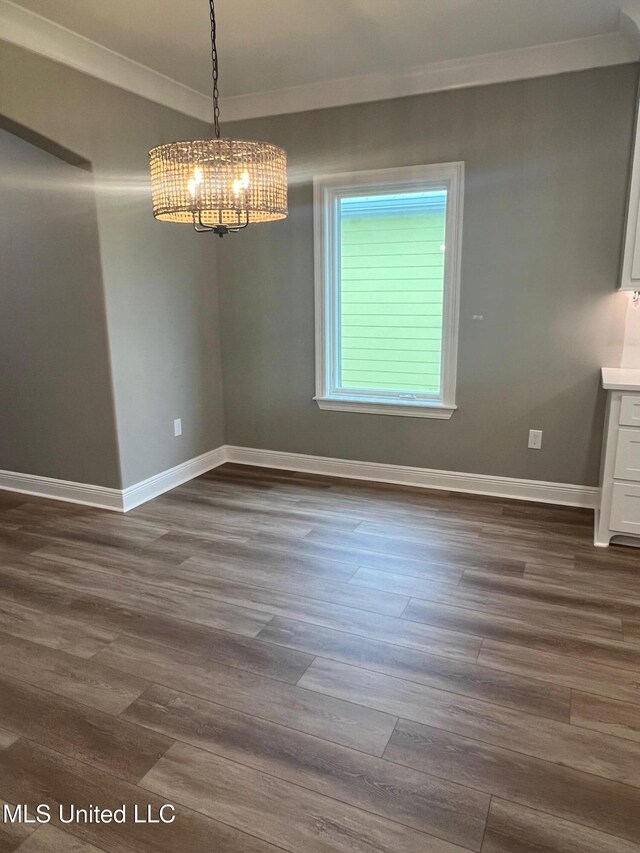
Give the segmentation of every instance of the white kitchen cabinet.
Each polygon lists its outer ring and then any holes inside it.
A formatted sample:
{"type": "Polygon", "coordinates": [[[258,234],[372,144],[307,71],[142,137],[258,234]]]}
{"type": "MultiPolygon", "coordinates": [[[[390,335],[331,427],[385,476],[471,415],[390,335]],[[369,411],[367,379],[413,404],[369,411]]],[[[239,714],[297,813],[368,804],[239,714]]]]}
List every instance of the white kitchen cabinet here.
{"type": "Polygon", "coordinates": [[[614,539],[640,546],[640,369],[602,368],[603,387],[608,391],[607,411],[601,469],[601,495],[600,508],[596,511],[595,544],[604,548],[614,539]]]}

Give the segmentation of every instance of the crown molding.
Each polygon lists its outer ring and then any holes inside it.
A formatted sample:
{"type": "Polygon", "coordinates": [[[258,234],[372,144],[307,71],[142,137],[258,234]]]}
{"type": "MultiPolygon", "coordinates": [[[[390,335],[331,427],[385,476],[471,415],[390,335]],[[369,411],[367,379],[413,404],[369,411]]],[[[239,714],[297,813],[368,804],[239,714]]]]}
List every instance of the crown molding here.
{"type": "Polygon", "coordinates": [[[9,42],[154,102],[195,118],[209,122],[211,113],[210,98],[168,77],[49,20],[8,0],[0,0],[0,39],[9,42]]]}
{"type": "Polygon", "coordinates": [[[373,74],[322,82],[273,91],[227,98],[222,101],[226,121],[231,121],[369,102],[429,93],[540,77],[638,61],[640,57],[640,39],[636,45],[626,33],[617,32],[585,38],[536,46],[467,58],[436,62],[400,75],[373,74]]]}
{"type": "MultiPolygon", "coordinates": [[[[640,57],[640,3],[635,2],[621,12],[619,32],[460,59],[432,63],[403,74],[370,74],[315,83],[277,90],[223,98],[221,104],[226,122],[390,99],[434,92],[526,79],[637,61],[640,57]]],[[[152,101],[206,122],[210,121],[210,101],[209,97],[20,6],[10,0],[0,0],[0,38],[152,101]]]]}

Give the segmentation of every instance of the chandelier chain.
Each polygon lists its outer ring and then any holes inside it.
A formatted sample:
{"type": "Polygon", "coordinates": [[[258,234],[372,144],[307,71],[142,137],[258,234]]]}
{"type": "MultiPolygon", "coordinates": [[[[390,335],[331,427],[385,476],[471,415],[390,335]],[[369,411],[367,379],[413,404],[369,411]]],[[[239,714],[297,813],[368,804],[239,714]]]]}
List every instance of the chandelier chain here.
{"type": "Polygon", "coordinates": [[[212,80],[213,86],[212,90],[213,110],[213,128],[215,138],[219,139],[221,135],[219,118],[220,114],[219,103],[218,74],[219,76],[218,58],[216,38],[216,24],[214,0],[209,0],[211,29],[211,48],[212,70],[212,80]]]}

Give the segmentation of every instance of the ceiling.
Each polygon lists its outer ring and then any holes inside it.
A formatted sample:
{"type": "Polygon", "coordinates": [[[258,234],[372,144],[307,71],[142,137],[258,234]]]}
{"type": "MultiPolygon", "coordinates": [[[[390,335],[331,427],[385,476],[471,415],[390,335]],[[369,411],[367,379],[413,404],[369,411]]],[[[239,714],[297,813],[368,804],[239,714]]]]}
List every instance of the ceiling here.
{"type": "MultiPolygon", "coordinates": [[[[326,0],[217,0],[218,44],[221,64],[220,89],[227,118],[238,118],[370,100],[606,65],[639,59],[640,46],[620,33],[621,9],[631,3],[640,12],[640,0],[326,0]]],[[[0,37],[190,114],[208,118],[211,91],[208,0],[0,0],[0,37]]]]}
{"type": "MultiPolygon", "coordinates": [[[[395,74],[434,62],[455,59],[616,32],[621,0],[217,0],[222,96],[230,96],[273,90],[326,80],[375,73],[395,74]]],[[[205,94],[210,90],[208,0],[18,0],[17,4],[205,94]]]]}

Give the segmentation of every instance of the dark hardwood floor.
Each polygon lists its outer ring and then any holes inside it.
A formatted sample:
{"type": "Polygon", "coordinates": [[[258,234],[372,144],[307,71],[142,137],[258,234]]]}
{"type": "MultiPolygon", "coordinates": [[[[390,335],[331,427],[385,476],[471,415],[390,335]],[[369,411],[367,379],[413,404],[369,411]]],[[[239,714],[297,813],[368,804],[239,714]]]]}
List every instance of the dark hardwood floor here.
{"type": "Polygon", "coordinates": [[[127,823],[0,824],[0,853],[276,853],[640,853],[640,551],[626,548],[594,549],[590,511],[390,487],[227,465],[125,515],[0,492],[0,804],[63,807],[129,808],[127,823]],[[172,824],[134,823],[132,808],[155,814],[165,802],[176,806],[172,824]]]}

